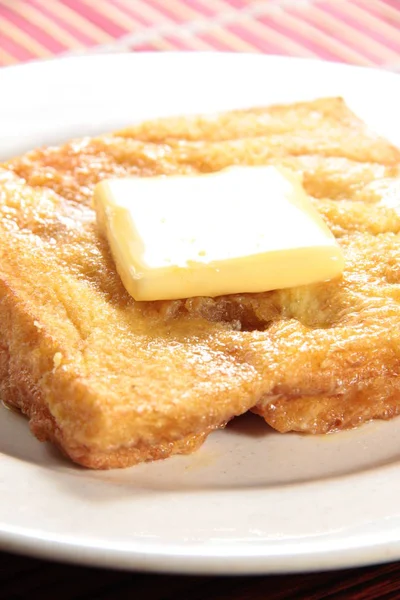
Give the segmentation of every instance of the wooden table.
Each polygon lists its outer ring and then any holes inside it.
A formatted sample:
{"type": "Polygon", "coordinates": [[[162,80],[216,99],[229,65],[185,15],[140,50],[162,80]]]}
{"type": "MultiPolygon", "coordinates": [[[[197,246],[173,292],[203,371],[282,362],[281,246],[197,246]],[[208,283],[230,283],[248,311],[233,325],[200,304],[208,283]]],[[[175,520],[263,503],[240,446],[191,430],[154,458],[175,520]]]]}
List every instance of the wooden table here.
{"type": "Polygon", "coordinates": [[[329,599],[356,600],[394,599],[400,598],[400,562],[375,567],[310,574],[257,577],[208,577],[174,576],[132,573],[95,569],[47,562],[8,554],[0,552],[0,600],[16,600],[35,597],[41,600],[121,600],[134,598],[140,600],[315,600],[329,599]]]}
{"type": "MultiPolygon", "coordinates": [[[[310,0],[306,2],[289,2],[279,0],[111,0],[0,0],[0,66],[67,53],[92,51],[216,50],[272,53],[326,59],[368,66],[376,66],[400,71],[400,0],[310,0]]],[[[171,599],[178,600],[214,599],[229,600],[351,599],[363,600],[400,598],[400,563],[345,571],[272,577],[182,577],[118,572],[58,564],[2,553],[0,559],[0,598],[10,600],[35,596],[43,600],[79,598],[114,599],[134,598],[150,600],[171,599]]]]}

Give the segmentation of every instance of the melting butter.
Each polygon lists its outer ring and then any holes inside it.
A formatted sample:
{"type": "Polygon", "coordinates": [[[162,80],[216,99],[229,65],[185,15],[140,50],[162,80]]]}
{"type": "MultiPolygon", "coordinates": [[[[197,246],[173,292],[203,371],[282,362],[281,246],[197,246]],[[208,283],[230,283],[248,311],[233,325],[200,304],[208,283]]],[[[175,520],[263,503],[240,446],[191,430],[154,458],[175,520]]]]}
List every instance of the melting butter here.
{"type": "Polygon", "coordinates": [[[99,226],[108,240],[117,270],[127,291],[137,300],[162,300],[201,296],[214,296],[237,293],[253,293],[308,284],[331,279],[341,274],[344,266],[342,251],[328,228],[305,192],[298,177],[288,171],[270,166],[260,167],[231,167],[215,173],[195,176],[164,176],[148,178],[134,177],[101,181],[95,188],[94,203],[99,226]]]}

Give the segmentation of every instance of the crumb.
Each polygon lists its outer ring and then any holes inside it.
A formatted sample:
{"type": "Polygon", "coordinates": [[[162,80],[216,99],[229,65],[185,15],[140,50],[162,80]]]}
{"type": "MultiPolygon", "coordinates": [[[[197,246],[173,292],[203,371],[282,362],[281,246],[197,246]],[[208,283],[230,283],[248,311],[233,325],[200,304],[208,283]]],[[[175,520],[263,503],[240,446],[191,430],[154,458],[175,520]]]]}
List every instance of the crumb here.
{"type": "Polygon", "coordinates": [[[54,355],[53,360],[54,367],[55,369],[59,367],[61,363],[62,359],[62,355],[60,352],[56,352],[54,355]]]}

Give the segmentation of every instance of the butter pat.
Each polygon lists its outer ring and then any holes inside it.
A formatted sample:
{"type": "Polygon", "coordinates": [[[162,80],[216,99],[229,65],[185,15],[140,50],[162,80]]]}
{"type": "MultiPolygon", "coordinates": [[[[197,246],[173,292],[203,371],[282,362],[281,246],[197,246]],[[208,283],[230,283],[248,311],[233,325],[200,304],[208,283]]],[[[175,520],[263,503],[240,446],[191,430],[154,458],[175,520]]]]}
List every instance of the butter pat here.
{"type": "Polygon", "coordinates": [[[292,173],[270,166],[260,167],[232,167],[216,173],[196,176],[167,176],[148,178],[126,178],[101,181],[95,188],[94,204],[100,228],[108,240],[117,270],[127,291],[137,300],[157,300],[251,292],[259,292],[313,283],[330,279],[341,274],[344,264],[342,252],[330,231],[311,203],[298,178],[292,173]]]}

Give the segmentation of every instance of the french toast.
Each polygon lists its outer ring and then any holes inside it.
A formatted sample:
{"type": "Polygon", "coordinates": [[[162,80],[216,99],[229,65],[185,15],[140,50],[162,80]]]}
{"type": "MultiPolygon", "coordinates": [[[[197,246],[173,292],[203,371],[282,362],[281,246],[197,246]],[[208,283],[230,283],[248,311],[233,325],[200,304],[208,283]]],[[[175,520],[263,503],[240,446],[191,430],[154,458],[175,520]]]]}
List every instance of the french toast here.
{"type": "Polygon", "coordinates": [[[0,174],[0,387],[2,400],[22,410],[29,418],[32,431],[39,439],[53,441],[75,462],[91,468],[121,467],[196,449],[210,432],[251,408],[277,430],[321,433],[353,426],[374,418],[389,418],[400,413],[400,151],[368,130],[339,97],[316,101],[230,112],[220,115],[161,119],[97,138],[75,140],[62,146],[38,149],[2,164],[0,174]],[[342,277],[329,282],[264,293],[158,302],[136,302],[126,293],[117,274],[106,240],[99,234],[91,204],[94,184],[107,177],[211,172],[233,164],[278,164],[302,175],[304,187],[344,249],[346,268],[342,277]]]}

